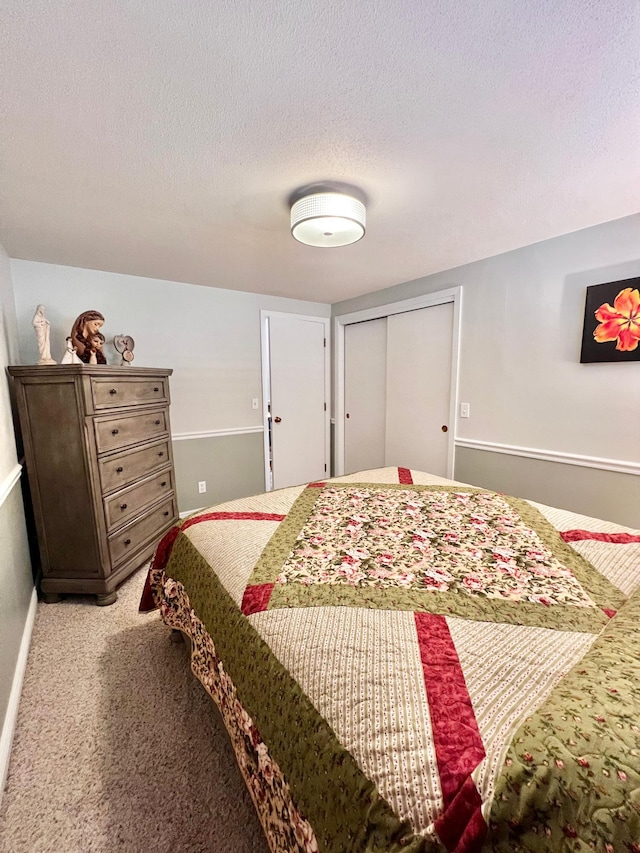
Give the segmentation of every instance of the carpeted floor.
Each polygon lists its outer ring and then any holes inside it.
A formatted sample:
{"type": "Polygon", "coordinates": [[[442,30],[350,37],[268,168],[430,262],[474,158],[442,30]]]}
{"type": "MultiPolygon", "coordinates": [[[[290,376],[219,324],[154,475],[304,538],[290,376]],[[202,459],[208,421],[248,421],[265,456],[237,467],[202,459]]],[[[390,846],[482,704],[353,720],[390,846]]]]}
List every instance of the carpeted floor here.
{"type": "Polygon", "coordinates": [[[25,678],[8,778],[0,812],[0,852],[7,853],[109,853],[113,851],[168,853],[267,853],[268,848],[215,705],[189,671],[186,646],[170,641],[170,631],[160,621],[158,613],[138,614],[137,607],[146,572],[143,568],[121,586],[118,601],[111,607],[98,608],[89,597],[69,597],[54,605],[39,604],[25,678]]]}

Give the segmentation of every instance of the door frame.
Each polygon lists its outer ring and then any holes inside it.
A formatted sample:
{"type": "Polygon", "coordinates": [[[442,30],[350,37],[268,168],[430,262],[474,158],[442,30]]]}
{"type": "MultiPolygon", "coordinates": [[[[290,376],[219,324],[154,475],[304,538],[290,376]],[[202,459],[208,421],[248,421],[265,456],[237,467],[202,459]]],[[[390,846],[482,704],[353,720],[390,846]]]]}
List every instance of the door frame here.
{"type": "Polygon", "coordinates": [[[453,322],[451,359],[449,424],[447,454],[447,477],[453,480],[455,456],[455,446],[457,426],[457,409],[461,332],[462,286],[459,285],[408,299],[334,317],[335,373],[335,407],[334,430],[335,476],[343,475],[345,467],[345,440],[344,436],[345,400],[345,326],[352,324],[385,317],[395,314],[432,307],[453,302],[453,322]]]}
{"type": "Polygon", "coordinates": [[[264,430],[264,457],[265,491],[273,490],[272,474],[270,463],[270,438],[271,420],[269,408],[271,393],[271,374],[269,336],[269,318],[276,317],[322,323],[325,346],[324,351],[324,389],[325,411],[325,435],[324,458],[325,470],[329,476],[330,456],[330,407],[329,402],[331,398],[330,323],[330,318],[325,317],[261,309],[260,314],[261,356],[262,382],[262,410],[264,430]]]}

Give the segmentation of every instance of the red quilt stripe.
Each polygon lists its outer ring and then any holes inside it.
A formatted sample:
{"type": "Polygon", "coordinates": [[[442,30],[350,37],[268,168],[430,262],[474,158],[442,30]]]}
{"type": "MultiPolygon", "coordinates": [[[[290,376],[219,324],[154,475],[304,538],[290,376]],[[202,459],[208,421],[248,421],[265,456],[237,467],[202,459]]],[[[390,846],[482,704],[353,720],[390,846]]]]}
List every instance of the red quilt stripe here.
{"type": "Polygon", "coordinates": [[[154,598],[151,586],[150,577],[151,569],[157,569],[164,570],[168,562],[172,549],[180,531],[180,525],[175,525],[168,531],[160,541],[155,553],[150,570],[147,575],[139,606],[139,612],[148,612],[157,608],[157,604],[154,598]]]}
{"type": "Polygon", "coordinates": [[[196,516],[192,517],[186,520],[182,525],[182,529],[186,529],[195,524],[206,521],[223,520],[255,520],[282,521],[286,516],[282,514],[255,512],[206,512],[196,516]]]}
{"type": "Polygon", "coordinates": [[[326,482],[318,481],[316,482],[308,483],[307,488],[323,488],[326,486],[326,482]]]}
{"type": "Polygon", "coordinates": [[[410,469],[406,468],[398,467],[398,476],[400,484],[413,484],[413,480],[412,475],[410,469]]]}
{"type": "MultiPolygon", "coordinates": [[[[286,516],[281,514],[254,512],[206,512],[190,518],[180,524],[176,525],[167,532],[158,545],[152,564],[152,569],[165,569],[167,565],[175,542],[180,532],[200,522],[216,520],[257,520],[282,521],[286,516]]],[[[150,580],[150,573],[148,573],[139,606],[139,612],[146,612],[156,609],[157,605],[153,596],[150,580]]]]}
{"type": "Polygon", "coordinates": [[[152,564],[152,568],[158,570],[164,570],[167,564],[175,542],[180,532],[180,526],[175,524],[165,535],[161,540],[156,550],[152,564]]]}
{"type": "Polygon", "coordinates": [[[139,605],[139,612],[149,612],[155,610],[157,606],[152,590],[150,580],[150,575],[148,571],[139,605]]]}
{"type": "Polygon", "coordinates": [[[266,583],[266,584],[246,586],[241,607],[242,613],[246,616],[266,610],[274,587],[274,583],[266,583]]]}
{"type": "Polygon", "coordinates": [[[640,535],[624,533],[605,533],[577,529],[561,532],[560,535],[565,542],[569,542],[585,540],[593,540],[619,544],[623,544],[640,543],[640,535]]]}
{"type": "Polygon", "coordinates": [[[455,853],[480,853],[487,831],[487,827],[481,812],[482,801],[479,793],[471,777],[467,776],[460,790],[444,814],[436,820],[435,825],[436,832],[448,851],[455,851],[455,853]]]}
{"type": "Polygon", "coordinates": [[[471,853],[481,845],[486,827],[483,820],[478,821],[480,798],[473,795],[470,786],[476,788],[469,776],[486,755],[458,655],[445,617],[428,613],[415,613],[414,615],[428,701],[444,805],[444,810],[435,827],[447,850],[459,853],[471,853]],[[465,814],[467,823],[461,821],[460,814],[465,814]],[[459,845],[464,835],[466,839],[464,846],[459,845]]]}

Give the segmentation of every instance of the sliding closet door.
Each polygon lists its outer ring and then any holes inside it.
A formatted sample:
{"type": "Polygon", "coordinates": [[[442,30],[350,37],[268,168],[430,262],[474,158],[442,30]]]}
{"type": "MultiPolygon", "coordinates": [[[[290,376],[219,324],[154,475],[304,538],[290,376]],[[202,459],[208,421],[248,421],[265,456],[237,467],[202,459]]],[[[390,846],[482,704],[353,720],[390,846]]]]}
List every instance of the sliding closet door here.
{"type": "Polygon", "coordinates": [[[385,466],[385,421],[387,317],[374,320],[348,325],[345,330],[345,474],[385,466]]]}
{"type": "Polygon", "coordinates": [[[449,428],[449,418],[453,320],[453,302],[393,315],[387,317],[386,423],[385,464],[412,468],[443,476],[447,475],[448,434],[441,427],[449,428]]]}

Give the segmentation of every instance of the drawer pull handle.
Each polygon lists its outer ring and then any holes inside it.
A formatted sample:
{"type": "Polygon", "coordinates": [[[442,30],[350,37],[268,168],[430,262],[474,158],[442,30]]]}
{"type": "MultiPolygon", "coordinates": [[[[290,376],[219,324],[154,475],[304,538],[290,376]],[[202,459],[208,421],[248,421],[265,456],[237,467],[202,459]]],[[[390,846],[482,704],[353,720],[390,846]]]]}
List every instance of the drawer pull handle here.
{"type": "Polygon", "coordinates": [[[164,456],[164,452],[162,451],[161,450],[158,454],[159,458],[160,457],[164,456]]]}
{"type": "Polygon", "coordinates": [[[161,484],[162,487],[164,487],[168,484],[167,483],[166,481],[162,481],[161,484]]]}
{"type": "Polygon", "coordinates": [[[156,420],[155,423],[156,425],[160,425],[161,421],[160,420],[156,420]]]}
{"type": "Polygon", "coordinates": [[[123,468],[124,467],[120,466],[116,468],[116,473],[121,473],[123,472],[123,468]]]}
{"type": "Polygon", "coordinates": [[[124,539],[124,545],[127,546],[131,544],[131,540],[130,539],[126,539],[125,541],[124,539]]]}
{"type": "Polygon", "coordinates": [[[119,432],[119,430],[117,429],[113,429],[112,431],[112,435],[116,436],[119,432]]]}
{"type": "Polygon", "coordinates": [[[154,392],[158,392],[159,391],[159,387],[154,387],[154,392]]]}
{"type": "Polygon", "coordinates": [[[165,516],[169,516],[169,511],[164,511],[163,515],[165,516]]]}
{"type": "Polygon", "coordinates": [[[123,512],[127,507],[127,505],[126,503],[122,503],[120,506],[120,508],[123,512]]]}
{"type": "Polygon", "coordinates": [[[109,392],[111,396],[112,395],[116,395],[117,393],[117,389],[112,388],[109,392]]]}

